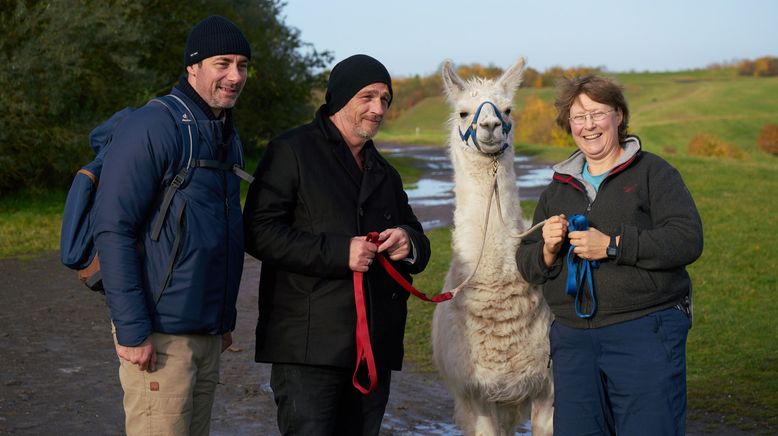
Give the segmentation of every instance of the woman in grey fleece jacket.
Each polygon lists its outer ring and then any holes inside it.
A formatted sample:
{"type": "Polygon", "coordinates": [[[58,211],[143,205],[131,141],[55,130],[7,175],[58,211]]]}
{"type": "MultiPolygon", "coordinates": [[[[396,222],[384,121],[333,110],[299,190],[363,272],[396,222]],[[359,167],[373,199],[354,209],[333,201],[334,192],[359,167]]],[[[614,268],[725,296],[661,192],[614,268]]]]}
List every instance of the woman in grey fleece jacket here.
{"type": "Polygon", "coordinates": [[[702,255],[702,224],[692,198],[677,170],[658,156],[642,151],[639,138],[627,135],[629,112],[621,88],[608,78],[588,76],[561,81],[557,94],[558,124],[571,134],[579,150],[556,166],[552,182],[542,194],[534,216],[534,222],[546,221],[541,230],[523,239],[517,253],[518,268],[528,282],[544,285],[544,295],[555,316],[550,335],[555,387],[555,435],[580,434],[684,434],[686,402],[685,347],[690,320],[691,281],[685,267],[702,255]],[[579,270],[589,261],[592,287],[584,279],[582,287],[567,285],[571,256],[579,270]],[[569,227],[573,215],[581,215],[589,225],[585,231],[569,227]]]}

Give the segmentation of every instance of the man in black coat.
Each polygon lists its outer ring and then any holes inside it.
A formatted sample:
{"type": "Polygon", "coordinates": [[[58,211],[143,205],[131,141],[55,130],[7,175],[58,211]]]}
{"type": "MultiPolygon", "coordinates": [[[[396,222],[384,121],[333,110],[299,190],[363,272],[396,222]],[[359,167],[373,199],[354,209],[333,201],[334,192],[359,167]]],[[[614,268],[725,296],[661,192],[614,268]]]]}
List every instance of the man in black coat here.
{"type": "MultiPolygon", "coordinates": [[[[408,294],[372,259],[384,254],[404,277],[423,271],[430,257],[430,244],[408,202],[399,174],[377,151],[371,139],[378,132],[392,99],[391,77],[383,64],[366,55],[355,55],[338,63],[330,74],[325,104],[320,107],[311,123],[285,132],[270,142],[248,194],[244,215],[247,252],[263,262],[259,287],[259,317],[256,335],[256,362],[272,362],[271,383],[278,408],[278,425],[282,434],[363,435],[378,434],[388,398],[391,370],[401,370],[408,294]],[[364,300],[378,383],[373,391],[363,396],[351,382],[357,368],[355,283],[354,272],[364,273],[364,300]],[[368,232],[379,232],[378,244],[366,240],[368,232]]],[[[355,380],[366,385],[362,364],[355,380]]]]}

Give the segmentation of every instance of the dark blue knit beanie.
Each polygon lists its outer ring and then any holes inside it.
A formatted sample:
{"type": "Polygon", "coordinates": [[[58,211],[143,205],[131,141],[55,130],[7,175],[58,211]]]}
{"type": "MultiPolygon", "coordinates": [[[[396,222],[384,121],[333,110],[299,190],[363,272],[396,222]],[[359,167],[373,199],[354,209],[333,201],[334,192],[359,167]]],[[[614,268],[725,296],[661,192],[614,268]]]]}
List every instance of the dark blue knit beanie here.
{"type": "Polygon", "coordinates": [[[251,59],[251,48],[248,41],[238,27],[228,19],[220,16],[211,16],[201,21],[193,27],[188,36],[186,44],[184,66],[192,65],[212,56],[232,54],[243,55],[251,59]]]}
{"type": "Polygon", "coordinates": [[[329,115],[333,115],[349,102],[352,97],[364,87],[373,83],[385,83],[388,87],[390,98],[390,105],[393,95],[390,75],[384,65],[377,60],[367,55],[358,54],[347,58],[335,65],[330,74],[325,99],[328,109],[329,115]]]}

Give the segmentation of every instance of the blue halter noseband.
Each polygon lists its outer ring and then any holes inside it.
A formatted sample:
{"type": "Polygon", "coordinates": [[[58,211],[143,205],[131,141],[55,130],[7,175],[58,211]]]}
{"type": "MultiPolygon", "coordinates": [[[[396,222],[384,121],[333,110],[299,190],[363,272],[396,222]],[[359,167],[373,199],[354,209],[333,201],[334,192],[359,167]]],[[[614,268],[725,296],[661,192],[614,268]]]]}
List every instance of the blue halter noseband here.
{"type": "MultiPolygon", "coordinates": [[[[511,129],[510,117],[503,117],[502,113],[495,104],[489,101],[483,101],[478,107],[474,115],[470,125],[466,131],[463,134],[460,127],[459,129],[459,133],[462,140],[467,144],[468,139],[472,139],[472,141],[478,151],[483,153],[478,142],[476,133],[478,125],[478,120],[482,108],[486,103],[493,107],[495,114],[502,124],[502,130],[504,135],[507,136],[511,129]]],[[[491,156],[496,156],[502,154],[507,149],[509,145],[506,141],[498,152],[490,153],[486,153],[491,156]]]]}

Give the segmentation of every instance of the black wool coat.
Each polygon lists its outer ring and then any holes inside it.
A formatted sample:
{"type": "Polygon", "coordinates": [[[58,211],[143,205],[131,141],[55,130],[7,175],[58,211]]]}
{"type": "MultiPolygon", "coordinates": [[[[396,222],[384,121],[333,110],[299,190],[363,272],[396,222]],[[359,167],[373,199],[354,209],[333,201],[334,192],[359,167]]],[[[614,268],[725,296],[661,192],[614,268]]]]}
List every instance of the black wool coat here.
{"type": "MultiPolygon", "coordinates": [[[[430,244],[408,202],[399,174],[378,152],[370,140],[364,147],[364,171],[360,171],[349,149],[336,128],[326,116],[326,106],[321,107],[312,123],[288,131],[271,141],[255,175],[256,179],[249,190],[244,211],[244,222],[247,252],[263,262],[259,287],[259,316],[256,334],[256,362],[312,364],[354,368],[356,364],[356,314],[353,285],[353,273],[348,266],[350,241],[352,237],[400,226],[408,233],[415,249],[415,263],[392,262],[406,278],[425,269],[430,256],[430,244]]],[[[375,261],[365,276],[365,297],[372,346],[378,370],[401,370],[408,294],[387,275],[375,261]]]]}

